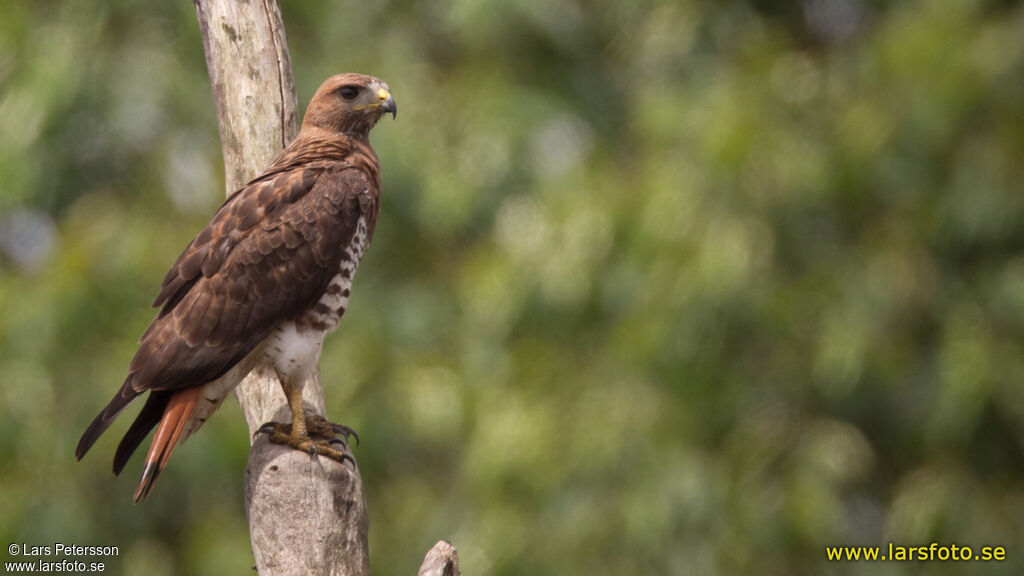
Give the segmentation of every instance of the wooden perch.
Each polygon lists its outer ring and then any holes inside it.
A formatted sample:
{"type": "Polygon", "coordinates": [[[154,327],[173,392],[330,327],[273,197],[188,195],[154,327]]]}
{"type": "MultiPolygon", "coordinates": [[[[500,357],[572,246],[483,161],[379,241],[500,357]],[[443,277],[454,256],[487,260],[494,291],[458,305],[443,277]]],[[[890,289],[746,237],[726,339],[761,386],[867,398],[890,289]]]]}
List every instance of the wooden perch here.
{"type": "MultiPolygon", "coordinates": [[[[368,515],[358,467],[271,444],[262,435],[251,447],[246,473],[246,506],[257,573],[265,576],[323,574],[352,576],[369,574],[368,515]]],[[[228,196],[263,171],[298,131],[297,98],[278,0],[194,0],[216,107],[223,152],[228,196]]],[[[280,384],[273,373],[252,373],[236,390],[251,435],[265,422],[291,419],[280,384]]],[[[429,551],[418,574],[433,576],[458,576],[458,560],[454,547],[442,540],[429,551]]],[[[317,374],[303,389],[306,408],[326,417],[322,388],[317,374]]]]}
{"type": "Polygon", "coordinates": [[[436,543],[426,555],[424,561],[419,570],[417,576],[460,576],[457,550],[448,542],[443,540],[436,543]]]}
{"type": "MultiPolygon", "coordinates": [[[[368,516],[357,468],[272,444],[262,437],[251,448],[246,473],[246,505],[257,572],[264,575],[319,574],[362,575],[369,573],[368,516]]],[[[297,100],[281,14],[277,1],[195,0],[212,90],[216,104],[229,195],[262,172],[298,131],[297,100]]],[[[291,416],[277,376],[264,372],[251,374],[236,390],[251,435],[268,420],[287,421],[291,416]]],[[[304,399],[310,409],[325,416],[325,405],[318,377],[304,386],[304,399]]]]}

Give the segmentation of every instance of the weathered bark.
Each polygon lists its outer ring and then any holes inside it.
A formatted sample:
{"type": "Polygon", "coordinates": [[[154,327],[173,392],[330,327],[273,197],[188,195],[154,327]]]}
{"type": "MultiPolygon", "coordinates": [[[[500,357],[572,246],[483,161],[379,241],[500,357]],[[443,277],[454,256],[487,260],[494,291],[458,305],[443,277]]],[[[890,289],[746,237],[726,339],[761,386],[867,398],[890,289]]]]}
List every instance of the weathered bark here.
{"type": "Polygon", "coordinates": [[[456,549],[448,542],[443,540],[436,543],[428,552],[418,572],[418,576],[460,576],[458,557],[456,549]]]}
{"type": "MultiPolygon", "coordinates": [[[[263,437],[252,444],[246,471],[246,503],[253,552],[258,572],[263,575],[322,574],[357,575],[369,574],[368,519],[359,471],[353,464],[344,464],[271,444],[263,437]]],[[[195,0],[221,135],[228,195],[262,172],[298,131],[296,96],[282,20],[277,0],[195,0]]],[[[290,413],[277,376],[266,372],[251,374],[236,391],[251,434],[266,421],[289,421],[290,413]]],[[[309,409],[325,416],[323,394],[318,377],[305,384],[304,399],[309,409]]]]}
{"type": "MultiPolygon", "coordinates": [[[[325,574],[350,576],[369,574],[368,517],[359,469],[351,463],[342,464],[269,443],[263,435],[252,444],[246,471],[246,503],[252,547],[258,573],[264,576],[325,574]]],[[[194,0],[216,105],[229,195],[262,172],[299,130],[294,80],[278,0],[194,0]]],[[[290,420],[290,411],[276,375],[263,372],[251,374],[236,391],[251,434],[265,422],[290,420]]],[[[429,551],[418,573],[423,576],[459,576],[456,548],[442,540],[429,551]]],[[[318,374],[304,386],[304,401],[309,410],[327,416],[318,374]]]]}

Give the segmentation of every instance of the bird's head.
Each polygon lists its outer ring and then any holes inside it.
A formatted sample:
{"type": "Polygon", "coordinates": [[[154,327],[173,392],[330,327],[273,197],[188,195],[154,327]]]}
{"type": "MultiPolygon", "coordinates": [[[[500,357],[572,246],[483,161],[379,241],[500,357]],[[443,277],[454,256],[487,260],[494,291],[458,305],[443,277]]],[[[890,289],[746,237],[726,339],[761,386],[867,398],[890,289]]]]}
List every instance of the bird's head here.
{"type": "Polygon", "coordinates": [[[321,84],[311,101],[303,121],[303,129],[308,126],[345,134],[352,137],[366,138],[370,130],[384,113],[391,113],[394,118],[398,109],[386,83],[379,79],[371,76],[352,73],[334,75],[321,84]]]}

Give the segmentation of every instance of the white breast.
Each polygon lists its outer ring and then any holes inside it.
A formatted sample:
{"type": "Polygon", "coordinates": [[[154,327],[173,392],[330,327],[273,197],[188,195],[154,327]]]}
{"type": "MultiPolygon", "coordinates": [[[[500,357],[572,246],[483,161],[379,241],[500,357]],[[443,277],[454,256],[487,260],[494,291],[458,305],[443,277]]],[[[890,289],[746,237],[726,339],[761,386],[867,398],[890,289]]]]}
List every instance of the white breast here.
{"type": "Polygon", "coordinates": [[[338,273],[333,277],[324,293],[315,305],[300,318],[299,322],[326,333],[336,329],[348,305],[352,281],[368,243],[368,233],[365,218],[361,217],[358,221],[356,231],[351,241],[342,251],[342,260],[340,264],[338,273]]]}

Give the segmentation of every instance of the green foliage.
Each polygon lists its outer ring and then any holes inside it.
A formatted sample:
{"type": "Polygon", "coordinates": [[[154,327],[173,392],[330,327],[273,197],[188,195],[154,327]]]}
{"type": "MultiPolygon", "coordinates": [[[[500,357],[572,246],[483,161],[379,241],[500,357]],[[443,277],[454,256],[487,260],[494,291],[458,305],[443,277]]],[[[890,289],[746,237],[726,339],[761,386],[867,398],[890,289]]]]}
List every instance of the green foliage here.
{"type": "MultiPolygon", "coordinates": [[[[1015,574],[1024,567],[1024,142],[1024,8],[1013,2],[591,2],[463,2],[285,2],[284,11],[301,102],[331,73],[359,70],[388,80],[402,113],[373,132],[383,167],[384,207],[375,242],[356,279],[351,311],[324,348],[323,369],[329,415],[358,429],[364,441],[356,450],[368,494],[373,565],[379,574],[410,574],[436,538],[457,544],[466,574],[1015,574]],[[888,544],[909,546],[931,543],[1006,547],[1003,563],[827,563],[824,546],[888,544]]],[[[239,409],[232,402],[177,454],[149,502],[129,505],[139,458],[117,480],[108,473],[113,449],[135,411],[131,409],[80,464],[72,456],[77,437],[119,385],[165,269],[223,198],[217,127],[195,17],[188,2],[9,2],[0,25],[0,536],[3,542],[119,545],[123,556],[108,561],[112,574],[243,573],[251,564],[241,490],[248,442],[239,409]]]]}

